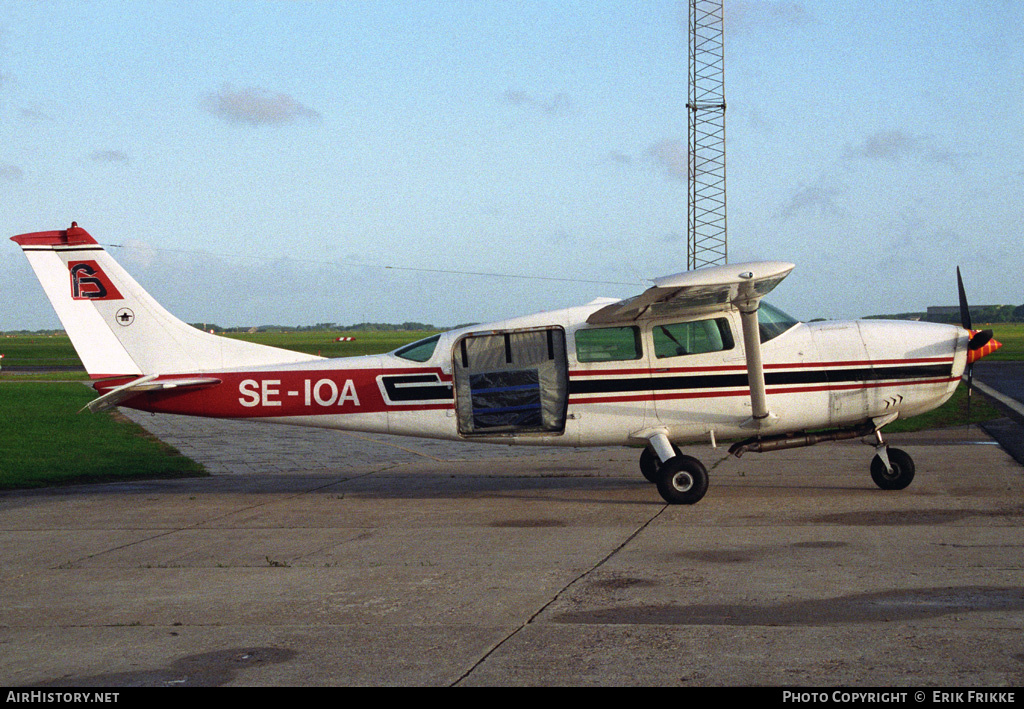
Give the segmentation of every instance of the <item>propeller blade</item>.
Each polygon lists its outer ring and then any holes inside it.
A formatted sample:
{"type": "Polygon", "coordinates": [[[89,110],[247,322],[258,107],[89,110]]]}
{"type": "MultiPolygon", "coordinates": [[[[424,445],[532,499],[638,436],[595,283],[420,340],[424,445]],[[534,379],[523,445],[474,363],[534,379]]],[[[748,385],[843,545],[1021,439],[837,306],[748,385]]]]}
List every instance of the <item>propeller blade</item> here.
{"type": "Polygon", "coordinates": [[[994,335],[994,332],[990,329],[979,331],[971,337],[968,346],[970,350],[978,350],[987,345],[994,335]]]}
{"type": "Polygon", "coordinates": [[[957,276],[959,296],[959,306],[962,326],[968,330],[972,330],[971,319],[965,291],[959,267],[957,267],[957,276]]]}

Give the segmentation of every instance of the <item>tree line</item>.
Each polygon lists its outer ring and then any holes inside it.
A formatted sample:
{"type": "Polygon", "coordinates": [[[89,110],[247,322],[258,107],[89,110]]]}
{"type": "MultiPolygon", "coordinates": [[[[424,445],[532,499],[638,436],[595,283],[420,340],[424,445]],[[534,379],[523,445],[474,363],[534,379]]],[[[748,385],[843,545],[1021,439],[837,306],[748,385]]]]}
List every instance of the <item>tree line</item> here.
{"type": "MultiPolygon", "coordinates": [[[[1011,323],[1024,322],[1024,305],[1015,306],[1011,305],[989,305],[985,306],[970,306],[971,323],[1011,323]]],[[[949,307],[940,312],[918,312],[865,316],[869,319],[886,319],[919,320],[960,325],[961,319],[958,308],[949,307]]]]}
{"type": "Polygon", "coordinates": [[[320,331],[331,332],[364,331],[389,332],[402,331],[436,331],[459,328],[463,325],[442,328],[426,323],[411,321],[399,323],[386,323],[364,322],[347,325],[330,322],[294,326],[284,325],[275,325],[243,326],[223,327],[215,323],[189,323],[194,327],[204,330],[212,330],[231,333],[242,332],[309,332],[320,331]]]}

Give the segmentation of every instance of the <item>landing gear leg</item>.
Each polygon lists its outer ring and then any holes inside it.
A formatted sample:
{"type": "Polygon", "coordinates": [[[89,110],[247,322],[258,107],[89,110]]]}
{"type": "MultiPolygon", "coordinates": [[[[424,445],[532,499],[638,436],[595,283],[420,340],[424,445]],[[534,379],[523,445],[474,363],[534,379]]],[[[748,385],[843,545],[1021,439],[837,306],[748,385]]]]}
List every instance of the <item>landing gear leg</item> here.
{"type": "Polygon", "coordinates": [[[872,479],[879,488],[886,490],[901,490],[909,486],[915,475],[915,466],[911,456],[901,449],[890,448],[883,442],[880,431],[876,431],[876,454],[872,460],[870,468],[872,479]]]}
{"type": "MultiPolygon", "coordinates": [[[[650,446],[644,448],[640,458],[639,466],[642,474],[650,483],[657,483],[657,475],[661,462],[658,456],[650,446]]],[[[672,445],[673,453],[671,457],[681,455],[681,451],[677,446],[672,445]]]]}

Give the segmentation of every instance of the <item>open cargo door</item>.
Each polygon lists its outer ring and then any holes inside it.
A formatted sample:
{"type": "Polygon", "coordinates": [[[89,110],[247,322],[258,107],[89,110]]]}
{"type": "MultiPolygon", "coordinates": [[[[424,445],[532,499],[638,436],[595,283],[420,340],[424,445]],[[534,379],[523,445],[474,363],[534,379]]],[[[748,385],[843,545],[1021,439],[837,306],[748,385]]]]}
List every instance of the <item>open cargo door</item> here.
{"type": "Polygon", "coordinates": [[[455,391],[459,430],[462,435],[502,435],[528,433],[558,434],[564,432],[568,397],[568,380],[565,336],[563,328],[548,328],[539,330],[498,332],[467,336],[455,342],[453,354],[455,391]]]}

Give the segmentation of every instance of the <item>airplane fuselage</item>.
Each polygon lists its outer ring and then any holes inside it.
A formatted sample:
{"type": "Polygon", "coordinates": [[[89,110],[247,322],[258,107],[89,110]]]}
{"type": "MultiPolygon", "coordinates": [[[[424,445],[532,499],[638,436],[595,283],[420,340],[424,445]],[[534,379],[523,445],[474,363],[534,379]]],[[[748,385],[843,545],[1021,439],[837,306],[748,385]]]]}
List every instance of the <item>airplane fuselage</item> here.
{"type": "MultiPolygon", "coordinates": [[[[664,430],[674,443],[752,435],[750,392],[737,310],[715,312],[705,317],[653,319],[611,327],[586,324],[587,317],[602,306],[594,304],[444,332],[431,342],[381,355],[318,360],[277,366],[202,372],[221,381],[213,387],[140,393],[121,404],[147,411],[245,419],[398,435],[549,446],[622,445],[644,441],[652,430],[664,430]]],[[[967,331],[950,325],[874,320],[780,323],[773,332],[770,318],[767,332],[762,328],[764,376],[771,419],[758,425],[757,432],[779,434],[810,429],[853,426],[872,420],[903,418],[935,408],[951,396],[966,366],[967,331]]],[[[101,393],[132,378],[98,381],[101,393]]]]}

